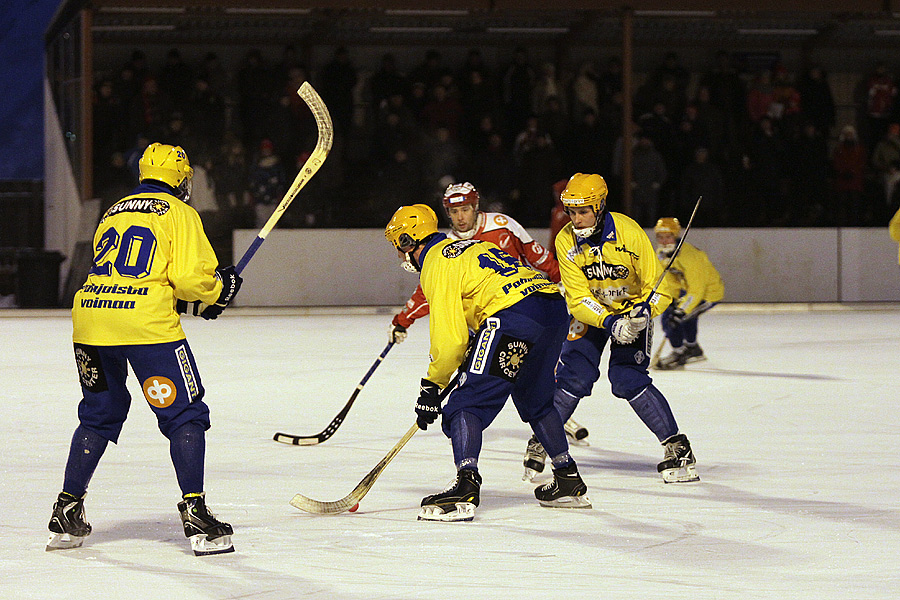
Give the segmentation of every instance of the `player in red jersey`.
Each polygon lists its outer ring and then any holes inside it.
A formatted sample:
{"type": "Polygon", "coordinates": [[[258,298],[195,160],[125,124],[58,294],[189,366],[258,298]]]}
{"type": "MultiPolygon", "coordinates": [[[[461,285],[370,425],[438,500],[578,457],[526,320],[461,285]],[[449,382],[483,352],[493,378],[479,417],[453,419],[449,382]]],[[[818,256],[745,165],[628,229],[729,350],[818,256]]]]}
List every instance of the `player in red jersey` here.
{"type": "MultiPolygon", "coordinates": [[[[479,194],[470,182],[452,184],[446,189],[443,199],[443,205],[451,225],[450,238],[461,240],[474,239],[492,242],[513,257],[546,274],[550,280],[556,283],[560,282],[559,265],[551,252],[538,243],[517,221],[502,213],[479,211],[479,194]]],[[[415,320],[429,314],[429,306],[420,285],[401,311],[392,318],[389,334],[390,341],[400,344],[406,337],[408,328],[415,320]]]]}

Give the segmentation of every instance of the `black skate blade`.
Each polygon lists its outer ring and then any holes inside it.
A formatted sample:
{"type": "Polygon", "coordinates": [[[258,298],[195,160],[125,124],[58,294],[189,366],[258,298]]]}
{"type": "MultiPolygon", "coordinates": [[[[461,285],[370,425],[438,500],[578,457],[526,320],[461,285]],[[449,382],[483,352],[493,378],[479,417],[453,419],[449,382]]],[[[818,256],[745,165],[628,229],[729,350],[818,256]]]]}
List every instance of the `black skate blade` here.
{"type": "Polygon", "coordinates": [[[564,430],[568,436],[576,441],[580,441],[588,437],[589,431],[584,427],[570,419],[564,424],[564,430]]]}

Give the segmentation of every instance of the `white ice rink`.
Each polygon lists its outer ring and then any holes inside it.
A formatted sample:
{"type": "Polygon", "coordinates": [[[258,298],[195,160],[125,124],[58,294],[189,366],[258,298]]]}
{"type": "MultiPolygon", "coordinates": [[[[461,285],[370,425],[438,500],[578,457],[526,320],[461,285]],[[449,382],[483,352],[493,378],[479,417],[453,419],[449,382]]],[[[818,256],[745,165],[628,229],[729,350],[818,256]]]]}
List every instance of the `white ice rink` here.
{"type": "Polygon", "coordinates": [[[48,518],[61,484],[79,396],[67,311],[0,311],[3,401],[0,405],[3,495],[0,507],[0,599],[404,599],[499,599],[884,600],[900,598],[900,305],[738,310],[725,304],[702,318],[700,339],[710,359],[680,372],[653,373],[693,445],[702,482],[664,486],[655,470],[663,450],[624,401],[613,398],[604,378],[574,416],[590,430],[590,446],[571,449],[590,491],[593,510],[565,511],[539,507],[522,475],[522,455],[529,432],[509,404],[484,437],[482,501],[473,523],[417,522],[420,498],[443,488],[454,475],[450,446],[437,427],[416,435],[381,476],[356,513],[325,517],[301,513],[287,503],[296,492],[328,501],[345,496],[414,423],[413,403],[427,364],[427,323],[413,325],[408,341],[392,350],[364,389],[343,425],[330,440],[316,447],[291,447],[271,441],[276,431],[310,435],[322,430],[338,412],[385,345],[390,312],[324,313],[230,309],[215,323],[196,319],[184,324],[206,389],[214,427],[208,433],[206,485],[210,507],[235,528],[233,555],[193,557],[175,509],[180,497],[165,441],[132,378],[133,407],[117,446],[110,445],[91,483],[85,510],[94,530],[81,549],[45,553],[48,518]]]}

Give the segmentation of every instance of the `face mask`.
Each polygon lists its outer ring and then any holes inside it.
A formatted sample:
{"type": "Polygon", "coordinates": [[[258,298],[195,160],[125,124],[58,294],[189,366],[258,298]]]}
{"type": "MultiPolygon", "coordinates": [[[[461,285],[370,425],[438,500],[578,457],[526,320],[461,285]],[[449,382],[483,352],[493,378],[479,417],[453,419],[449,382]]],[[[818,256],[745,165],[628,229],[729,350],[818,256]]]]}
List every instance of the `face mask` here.
{"type": "Polygon", "coordinates": [[[670,257],[675,250],[677,243],[673,243],[671,244],[659,245],[657,249],[657,253],[658,257],[662,259],[670,257]]]}

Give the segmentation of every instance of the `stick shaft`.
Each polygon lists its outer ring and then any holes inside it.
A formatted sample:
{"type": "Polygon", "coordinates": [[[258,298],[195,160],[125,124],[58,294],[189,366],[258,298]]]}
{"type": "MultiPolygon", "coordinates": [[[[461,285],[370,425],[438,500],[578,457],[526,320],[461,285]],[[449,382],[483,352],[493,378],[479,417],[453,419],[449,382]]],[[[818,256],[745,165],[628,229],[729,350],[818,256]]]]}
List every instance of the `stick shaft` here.
{"type": "Polygon", "coordinates": [[[648,297],[648,302],[652,299],[658,288],[671,268],[681,249],[684,243],[700,204],[703,196],[699,196],[688,222],[683,231],[680,239],[675,249],[669,259],[658,280],[648,297]]]}
{"type": "Polygon", "coordinates": [[[241,273],[299,192],[319,169],[324,162],[333,144],[333,124],[327,108],[319,95],[308,82],[304,82],[296,92],[309,107],[313,114],[317,124],[318,132],[317,144],[281,201],[235,267],[237,274],[241,273]]]}
{"type": "Polygon", "coordinates": [[[342,423],[357,397],[369,379],[387,355],[391,348],[395,345],[394,342],[389,342],[357,386],[348,401],[340,411],[323,431],[317,434],[310,436],[300,436],[279,432],[274,435],[273,439],[278,442],[293,445],[315,445],[323,442],[331,437],[342,423]]]}

